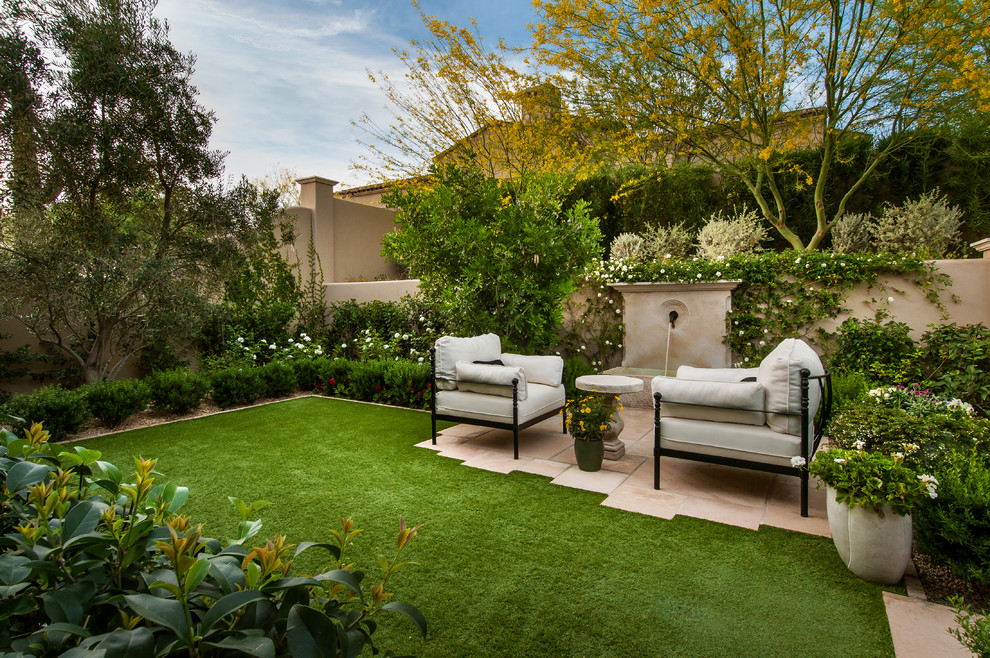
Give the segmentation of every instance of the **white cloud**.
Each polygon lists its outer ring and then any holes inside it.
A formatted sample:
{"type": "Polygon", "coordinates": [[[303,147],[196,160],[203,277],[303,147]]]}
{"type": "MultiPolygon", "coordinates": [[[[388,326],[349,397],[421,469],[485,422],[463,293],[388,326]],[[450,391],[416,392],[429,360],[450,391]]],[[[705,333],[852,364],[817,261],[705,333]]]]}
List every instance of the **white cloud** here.
{"type": "MultiPolygon", "coordinates": [[[[226,160],[228,176],[261,177],[277,163],[306,175],[319,175],[341,181],[350,186],[372,182],[349,170],[363,148],[356,142],[363,133],[350,124],[365,114],[387,120],[384,94],[367,78],[366,70],[383,70],[399,80],[403,72],[391,49],[406,47],[410,39],[424,37],[424,28],[408,0],[378,0],[360,7],[337,0],[291,0],[275,3],[264,0],[161,0],[155,14],[169,22],[171,42],[181,51],[192,51],[198,58],[193,82],[200,91],[200,102],[217,114],[212,146],[229,153],[226,160]]],[[[505,31],[506,12],[514,13],[521,28],[529,19],[529,0],[509,0],[519,7],[478,8],[469,0],[436,0],[444,7],[431,7],[429,0],[424,0],[424,12],[446,18],[455,24],[467,24],[466,16],[476,15],[485,34],[487,19],[505,31]]]]}

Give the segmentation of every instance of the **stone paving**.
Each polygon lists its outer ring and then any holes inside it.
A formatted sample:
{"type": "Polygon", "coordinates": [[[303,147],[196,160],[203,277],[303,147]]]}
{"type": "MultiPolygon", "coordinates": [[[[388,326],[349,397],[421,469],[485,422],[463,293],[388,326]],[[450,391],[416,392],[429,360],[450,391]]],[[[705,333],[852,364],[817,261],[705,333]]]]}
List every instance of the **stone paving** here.
{"type": "MultiPolygon", "coordinates": [[[[552,484],[601,493],[606,496],[601,505],[666,519],[681,515],[733,525],[756,531],[763,525],[830,537],[826,513],[824,488],[817,489],[813,478],[809,493],[809,517],[800,517],[800,481],[794,477],[672,458],[662,459],[660,490],[653,490],[653,410],[626,407],[621,415],[626,423],[620,438],[626,445],[625,455],[617,461],[604,460],[601,472],[584,472],[577,468],[573,450],[573,439],[563,433],[559,417],[548,419],[520,433],[520,459],[513,460],[512,432],[462,424],[440,431],[435,446],[430,439],[416,445],[436,451],[440,456],[459,460],[466,466],[502,473],[522,471],[550,478],[552,484]]],[[[971,656],[946,630],[955,625],[951,608],[927,602],[913,570],[905,578],[909,597],[884,592],[884,599],[897,658],[928,656],[971,656]]]]}

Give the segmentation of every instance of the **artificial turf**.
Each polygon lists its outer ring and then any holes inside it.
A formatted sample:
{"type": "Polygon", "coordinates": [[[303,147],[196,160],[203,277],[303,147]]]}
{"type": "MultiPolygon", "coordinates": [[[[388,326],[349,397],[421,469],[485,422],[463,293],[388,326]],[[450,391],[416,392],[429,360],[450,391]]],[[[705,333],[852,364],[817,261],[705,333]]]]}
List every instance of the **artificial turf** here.
{"type": "MultiPolygon", "coordinates": [[[[507,475],[473,469],[413,445],[430,437],[430,414],[326,398],[304,398],[92,439],[85,444],[126,470],[134,454],[157,459],[162,478],[189,487],[190,499],[183,511],[206,525],[206,534],[223,540],[233,534],[236,518],[227,496],[275,502],[260,513],[265,525],[259,538],[285,533],[291,542],[327,541],[340,516],[351,516],[362,529],[351,557],[362,570],[377,572],[376,547],[391,555],[400,517],[423,527],[404,557],[413,562],[389,582],[398,599],[417,605],[429,622],[429,636],[424,642],[404,618],[389,618],[374,637],[379,647],[424,656],[766,656],[873,656],[894,655],[880,589],[847,572],[829,539],[763,527],[758,532],[690,518],[659,519],[600,506],[604,495],[552,485],[547,477],[515,472],[507,475]]],[[[293,571],[313,573],[327,568],[313,550],[298,559],[293,571]]]]}

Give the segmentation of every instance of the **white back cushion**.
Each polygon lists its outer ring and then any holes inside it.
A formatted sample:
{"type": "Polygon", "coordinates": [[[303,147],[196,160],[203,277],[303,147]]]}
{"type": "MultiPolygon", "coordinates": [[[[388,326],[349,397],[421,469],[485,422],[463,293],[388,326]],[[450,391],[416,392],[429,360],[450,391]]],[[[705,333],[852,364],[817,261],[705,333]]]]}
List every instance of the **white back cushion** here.
{"type": "MultiPolygon", "coordinates": [[[[767,412],[767,423],[774,431],[797,435],[801,434],[800,409],[800,369],[807,368],[812,375],[824,375],[824,368],[816,352],[804,341],[792,338],[783,340],[760,364],[757,380],[763,387],[765,392],[765,408],[767,412]],[[786,413],[797,415],[782,415],[786,413]]],[[[817,381],[810,381],[809,386],[809,426],[817,411],[820,400],[820,394],[817,381]]]]}
{"type": "Polygon", "coordinates": [[[471,337],[462,337],[444,336],[435,341],[436,355],[436,373],[438,377],[450,380],[439,379],[437,383],[438,388],[442,390],[454,390],[458,387],[454,381],[456,377],[456,362],[461,361],[471,362],[480,360],[489,361],[498,359],[501,353],[501,346],[499,337],[492,333],[471,337]]]}
{"type": "Polygon", "coordinates": [[[746,378],[756,377],[758,373],[758,368],[703,368],[684,365],[677,367],[676,376],[679,379],[707,381],[735,382],[739,382],[746,378]]]}
{"type": "Polygon", "coordinates": [[[458,390],[512,398],[513,392],[512,379],[517,380],[516,399],[522,401],[528,397],[526,372],[518,367],[478,364],[459,360],[455,365],[457,377],[458,390]]]}
{"type": "Polygon", "coordinates": [[[725,382],[684,379],[658,376],[652,380],[652,392],[661,394],[661,416],[721,422],[754,425],[765,425],[767,415],[763,412],[764,396],[763,387],[757,382],[725,382]]]}
{"type": "Polygon", "coordinates": [[[545,384],[551,386],[561,385],[564,365],[563,359],[559,356],[554,355],[548,356],[536,356],[502,353],[500,359],[504,365],[518,367],[525,370],[527,381],[531,383],[545,384]]]}

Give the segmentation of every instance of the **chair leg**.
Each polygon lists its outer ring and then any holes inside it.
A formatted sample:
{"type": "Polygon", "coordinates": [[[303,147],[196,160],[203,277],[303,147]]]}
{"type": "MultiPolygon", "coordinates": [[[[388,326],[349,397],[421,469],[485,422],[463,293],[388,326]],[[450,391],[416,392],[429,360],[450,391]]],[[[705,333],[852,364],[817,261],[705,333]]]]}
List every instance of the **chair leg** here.
{"type": "Polygon", "coordinates": [[[432,433],[431,433],[433,445],[436,445],[437,441],[436,418],[435,415],[431,414],[432,433]]]}
{"type": "Polygon", "coordinates": [[[808,517],[808,506],[809,484],[809,475],[807,471],[802,470],[800,475],[801,481],[801,517],[808,517]]]}
{"type": "Polygon", "coordinates": [[[514,459],[519,460],[519,432],[518,425],[513,426],[513,433],[514,455],[514,459]]]}

